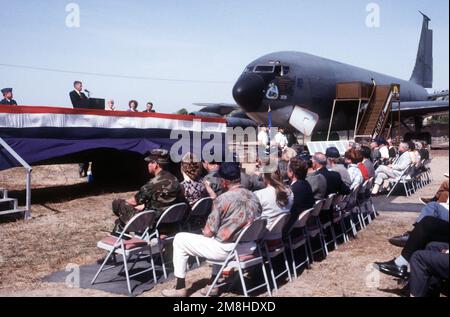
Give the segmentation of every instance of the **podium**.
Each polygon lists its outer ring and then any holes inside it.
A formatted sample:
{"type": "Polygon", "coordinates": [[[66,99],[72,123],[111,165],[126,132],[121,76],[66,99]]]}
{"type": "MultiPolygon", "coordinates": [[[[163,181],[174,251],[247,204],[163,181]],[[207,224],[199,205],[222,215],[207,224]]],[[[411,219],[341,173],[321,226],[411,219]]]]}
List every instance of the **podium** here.
{"type": "Polygon", "coordinates": [[[105,99],[94,98],[90,98],[88,101],[88,107],[89,109],[98,110],[105,110],[105,99]]]}

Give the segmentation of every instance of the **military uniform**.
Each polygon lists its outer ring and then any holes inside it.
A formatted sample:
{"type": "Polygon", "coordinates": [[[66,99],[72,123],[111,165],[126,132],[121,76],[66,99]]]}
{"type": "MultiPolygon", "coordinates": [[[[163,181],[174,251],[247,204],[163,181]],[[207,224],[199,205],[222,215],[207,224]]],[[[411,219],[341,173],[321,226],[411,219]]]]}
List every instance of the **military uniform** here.
{"type": "Polygon", "coordinates": [[[17,102],[15,100],[11,99],[7,99],[6,96],[7,93],[12,93],[12,88],[4,88],[6,89],[2,89],[1,92],[5,98],[4,99],[0,101],[0,105],[4,105],[17,106],[17,102]]]}
{"type": "MultiPolygon", "coordinates": [[[[181,187],[177,178],[168,171],[163,170],[159,173],[140,189],[135,198],[137,205],[145,205],[145,210],[155,210],[158,219],[166,209],[181,200],[181,187]]],[[[118,217],[122,225],[126,224],[129,220],[139,212],[135,207],[129,204],[124,200],[119,199],[113,202],[112,206],[114,214],[118,217]]],[[[168,162],[168,157],[161,158],[161,154],[153,154],[156,153],[167,153],[167,151],[159,152],[154,152],[145,161],[153,160],[157,162],[161,159],[165,162],[168,162]]]]}

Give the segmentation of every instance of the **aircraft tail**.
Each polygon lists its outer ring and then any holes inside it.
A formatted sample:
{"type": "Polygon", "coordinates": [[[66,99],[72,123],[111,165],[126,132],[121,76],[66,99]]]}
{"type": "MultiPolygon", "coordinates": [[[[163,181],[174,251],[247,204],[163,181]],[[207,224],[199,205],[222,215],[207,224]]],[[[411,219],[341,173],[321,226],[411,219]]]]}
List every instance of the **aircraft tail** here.
{"type": "Polygon", "coordinates": [[[423,23],[421,36],[419,46],[415,67],[410,81],[414,83],[418,84],[426,88],[432,88],[433,84],[433,30],[429,29],[429,23],[431,20],[430,18],[421,12],[420,12],[423,16],[423,23]]]}

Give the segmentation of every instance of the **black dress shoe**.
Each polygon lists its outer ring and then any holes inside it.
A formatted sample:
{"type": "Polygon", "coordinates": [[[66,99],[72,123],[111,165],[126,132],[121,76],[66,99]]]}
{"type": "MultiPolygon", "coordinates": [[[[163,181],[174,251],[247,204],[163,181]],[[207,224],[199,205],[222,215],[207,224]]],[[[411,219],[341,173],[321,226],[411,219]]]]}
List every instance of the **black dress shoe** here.
{"type": "Polygon", "coordinates": [[[395,260],[395,259],[388,262],[375,262],[374,267],[375,268],[381,272],[388,275],[402,279],[407,279],[408,277],[408,270],[407,266],[400,266],[396,265],[395,260]]]}
{"type": "Polygon", "coordinates": [[[403,248],[406,246],[407,242],[409,239],[410,233],[408,232],[404,234],[399,236],[392,237],[389,241],[391,244],[397,247],[403,248]]]}

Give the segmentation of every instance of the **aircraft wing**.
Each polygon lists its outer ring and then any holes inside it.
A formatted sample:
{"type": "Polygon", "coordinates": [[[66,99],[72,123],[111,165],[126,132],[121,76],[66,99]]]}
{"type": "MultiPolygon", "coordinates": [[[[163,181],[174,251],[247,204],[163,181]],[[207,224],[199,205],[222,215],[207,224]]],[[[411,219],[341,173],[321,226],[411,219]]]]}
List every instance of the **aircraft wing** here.
{"type": "Polygon", "coordinates": [[[199,111],[205,113],[207,112],[210,113],[215,113],[219,115],[224,116],[228,115],[234,111],[240,109],[236,104],[216,103],[197,103],[196,106],[199,106],[203,108],[199,111]]]}
{"type": "Polygon", "coordinates": [[[400,104],[397,102],[393,103],[392,111],[396,113],[400,110],[401,116],[416,116],[418,115],[425,116],[444,113],[448,113],[449,109],[449,100],[439,100],[437,101],[427,101],[405,102],[401,102],[400,104]]]}

